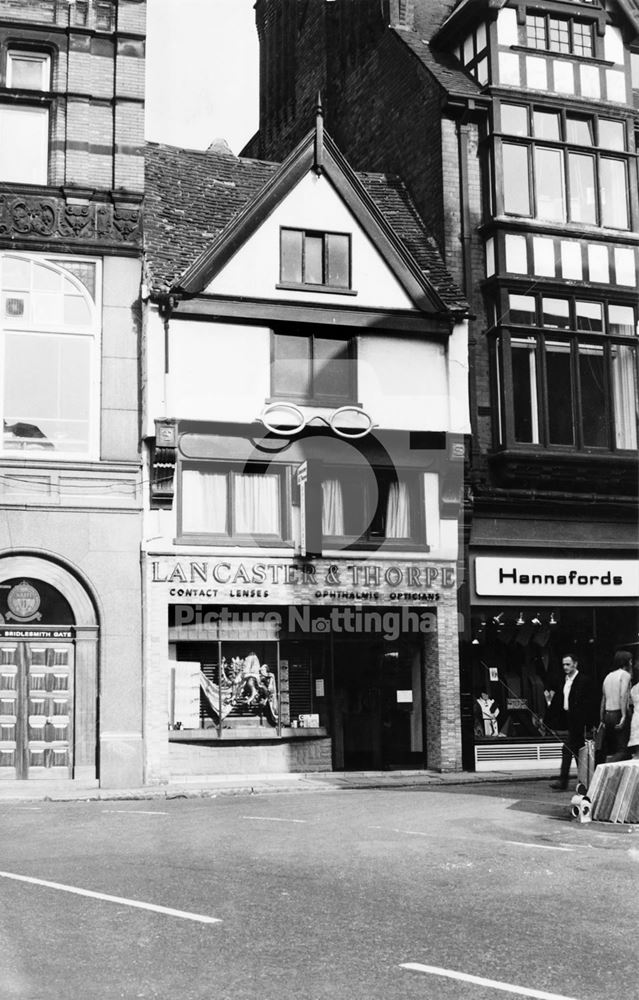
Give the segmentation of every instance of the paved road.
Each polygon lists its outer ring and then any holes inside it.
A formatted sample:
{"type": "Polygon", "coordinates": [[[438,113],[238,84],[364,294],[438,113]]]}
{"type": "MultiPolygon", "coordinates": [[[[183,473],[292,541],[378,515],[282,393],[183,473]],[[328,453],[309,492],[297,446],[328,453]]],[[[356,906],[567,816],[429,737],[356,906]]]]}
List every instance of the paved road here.
{"type": "Polygon", "coordinates": [[[106,1000],[140,998],[199,1000],[488,1000],[511,996],[563,997],[578,1000],[636,1000],[639,879],[639,832],[568,821],[568,796],[551,794],[545,781],[520,785],[230,796],[213,799],[131,802],[5,804],[0,815],[0,1000],[106,1000]]]}

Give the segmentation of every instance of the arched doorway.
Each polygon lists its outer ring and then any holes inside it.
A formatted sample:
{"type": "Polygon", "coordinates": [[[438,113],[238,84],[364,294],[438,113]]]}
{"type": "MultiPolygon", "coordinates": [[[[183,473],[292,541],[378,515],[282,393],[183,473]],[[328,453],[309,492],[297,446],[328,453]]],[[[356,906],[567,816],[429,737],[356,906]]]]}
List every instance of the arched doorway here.
{"type": "Polygon", "coordinates": [[[64,567],[39,557],[11,555],[0,559],[0,780],[45,778],[60,779],[96,775],[97,618],[93,604],[85,588],[64,567]]]}

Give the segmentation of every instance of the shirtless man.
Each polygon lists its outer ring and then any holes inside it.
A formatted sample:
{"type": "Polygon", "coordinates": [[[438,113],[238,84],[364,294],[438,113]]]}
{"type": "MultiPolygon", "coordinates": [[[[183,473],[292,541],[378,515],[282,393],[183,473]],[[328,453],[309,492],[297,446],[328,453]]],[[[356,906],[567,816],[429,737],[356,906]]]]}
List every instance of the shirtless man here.
{"type": "Polygon", "coordinates": [[[625,760],[627,756],[627,748],[630,722],[629,713],[629,691],[631,686],[632,656],[630,652],[622,650],[615,652],[613,660],[613,669],[605,678],[603,682],[600,710],[600,721],[605,726],[604,741],[604,752],[606,762],[625,760]]]}

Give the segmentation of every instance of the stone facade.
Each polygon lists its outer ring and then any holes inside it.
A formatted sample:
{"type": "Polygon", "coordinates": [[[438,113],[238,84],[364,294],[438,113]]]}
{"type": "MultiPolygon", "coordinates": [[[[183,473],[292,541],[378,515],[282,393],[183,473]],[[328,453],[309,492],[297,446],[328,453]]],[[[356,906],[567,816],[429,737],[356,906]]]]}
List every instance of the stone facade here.
{"type": "MultiPolygon", "coordinates": [[[[139,562],[141,483],[139,439],[139,363],[141,254],[140,208],[143,189],[143,129],[145,5],[137,0],[17,3],[1,0],[0,11],[0,105],[15,109],[36,106],[48,113],[47,175],[23,184],[19,165],[5,161],[0,179],[0,257],[6,273],[34,271],[35,291],[22,284],[10,294],[18,304],[0,319],[16,344],[30,336],[30,310],[37,307],[37,282],[48,281],[73,292],[85,312],[53,319],[53,306],[39,322],[38,333],[46,350],[68,350],[67,345],[88,345],[74,379],[91,387],[79,389],[62,374],[61,401],[77,392],[79,404],[64,409],[65,420],[82,413],[89,425],[87,441],[67,454],[58,417],[41,406],[36,416],[26,385],[24,411],[2,415],[19,421],[18,444],[5,436],[0,456],[0,573],[26,578],[34,588],[49,586],[59,590],[75,614],[72,644],[75,666],[70,689],[75,722],[66,772],[54,775],[114,787],[141,784],[143,777],[141,644],[141,592],[139,562]],[[9,85],[8,62],[23,53],[42,59],[51,72],[41,91],[9,85]],[[82,342],[71,323],[81,320],[82,342]]],[[[56,757],[35,747],[20,727],[24,706],[17,702],[17,765],[0,768],[0,779],[54,776],[33,763],[56,757]]],[[[37,369],[37,356],[32,356],[31,376],[47,399],[47,380],[57,369],[37,369]]],[[[32,661],[37,628],[19,651],[19,663],[32,661]]],[[[15,393],[10,406],[21,407],[15,393]]]]}

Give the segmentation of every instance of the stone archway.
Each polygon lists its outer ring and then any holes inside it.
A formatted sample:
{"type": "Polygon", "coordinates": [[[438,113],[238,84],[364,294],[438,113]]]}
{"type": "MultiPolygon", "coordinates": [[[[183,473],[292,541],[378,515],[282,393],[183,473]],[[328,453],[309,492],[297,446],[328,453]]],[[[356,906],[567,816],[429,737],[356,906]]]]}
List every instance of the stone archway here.
{"type": "Polygon", "coordinates": [[[67,600],[73,612],[77,627],[97,628],[98,622],[96,611],[88,591],[71,572],[61,565],[42,556],[10,554],[0,557],[0,581],[21,576],[39,579],[55,588],[67,600]]]}
{"type": "Polygon", "coordinates": [[[98,615],[88,588],[66,567],[41,555],[11,553],[0,557],[0,581],[31,580],[55,591],[70,609],[74,623],[72,628],[56,628],[56,621],[2,624],[4,669],[0,668],[0,687],[7,687],[7,699],[13,699],[15,712],[13,740],[15,747],[13,774],[0,775],[20,778],[62,775],[60,767],[62,755],[55,750],[64,743],[61,723],[63,718],[68,718],[69,747],[65,775],[74,779],[93,780],[97,779],[98,615]],[[38,732],[37,721],[40,714],[42,733],[38,732]]]}

